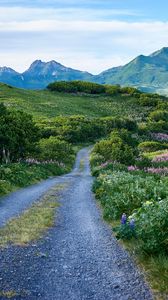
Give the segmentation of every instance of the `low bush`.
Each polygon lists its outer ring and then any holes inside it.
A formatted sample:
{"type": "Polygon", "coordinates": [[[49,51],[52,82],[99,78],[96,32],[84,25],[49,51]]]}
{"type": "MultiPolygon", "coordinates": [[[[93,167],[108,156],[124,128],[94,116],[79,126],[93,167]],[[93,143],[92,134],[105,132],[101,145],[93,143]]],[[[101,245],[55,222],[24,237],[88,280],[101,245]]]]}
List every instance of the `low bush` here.
{"type": "Polygon", "coordinates": [[[152,131],[150,132],[163,133],[167,133],[168,129],[168,122],[161,120],[157,122],[148,121],[146,128],[147,128],[148,132],[149,132],[152,131]]]}
{"type": "Polygon", "coordinates": [[[69,171],[70,169],[71,168],[66,165],[55,163],[46,163],[42,162],[44,163],[33,164],[35,163],[14,163],[7,165],[1,165],[0,168],[0,195],[6,194],[17,188],[24,187],[37,182],[43,179],[46,179],[52,176],[57,176],[65,173],[69,171]]]}
{"type": "Polygon", "coordinates": [[[127,129],[129,131],[133,131],[134,133],[138,129],[136,121],[133,120],[128,118],[109,117],[103,117],[105,118],[100,118],[100,122],[105,125],[106,129],[106,134],[110,134],[113,129],[127,129]]]}
{"type": "Polygon", "coordinates": [[[105,86],[100,84],[90,82],[82,81],[59,81],[61,82],[56,82],[49,84],[47,88],[52,91],[64,92],[71,93],[79,93],[96,94],[104,94],[106,90],[105,86]]]}
{"type": "Polygon", "coordinates": [[[154,96],[149,96],[145,94],[141,94],[138,100],[138,103],[142,106],[156,107],[158,105],[159,97],[158,98],[152,97],[154,96]]]}
{"type": "Polygon", "coordinates": [[[166,149],[168,148],[168,144],[154,141],[145,141],[147,142],[143,142],[138,145],[138,149],[142,152],[153,152],[166,149]]]}
{"type": "Polygon", "coordinates": [[[62,163],[71,164],[71,163],[74,159],[74,154],[72,146],[68,143],[65,141],[57,139],[59,138],[53,137],[51,137],[47,139],[41,139],[39,143],[39,146],[40,152],[39,156],[41,160],[51,160],[49,159],[55,160],[62,163]]]}
{"type": "Polygon", "coordinates": [[[104,217],[109,220],[119,219],[123,213],[123,212],[129,215],[136,209],[142,206],[145,201],[153,199],[154,201],[158,201],[165,198],[168,193],[166,188],[165,182],[151,175],[146,176],[141,174],[131,174],[127,172],[121,172],[117,171],[113,172],[108,171],[105,173],[103,173],[98,177],[94,186],[94,189],[96,196],[101,202],[104,208],[104,217]]]}
{"type": "Polygon", "coordinates": [[[168,253],[168,229],[167,231],[168,225],[168,198],[164,199],[157,202],[155,201],[148,201],[143,204],[141,208],[137,210],[137,212],[133,214],[133,217],[135,221],[136,225],[136,230],[137,236],[141,242],[140,244],[140,248],[142,248],[145,252],[154,254],[163,252],[163,251],[168,253]]]}
{"type": "Polygon", "coordinates": [[[163,121],[168,122],[168,112],[165,110],[158,110],[151,112],[149,115],[148,119],[151,121],[156,122],[163,121]]]}
{"type": "Polygon", "coordinates": [[[109,160],[125,164],[134,162],[134,154],[132,149],[129,145],[125,144],[121,138],[116,136],[111,139],[107,140],[103,140],[95,144],[94,149],[93,147],[93,152],[100,155],[104,157],[104,161],[108,161],[109,160]]]}

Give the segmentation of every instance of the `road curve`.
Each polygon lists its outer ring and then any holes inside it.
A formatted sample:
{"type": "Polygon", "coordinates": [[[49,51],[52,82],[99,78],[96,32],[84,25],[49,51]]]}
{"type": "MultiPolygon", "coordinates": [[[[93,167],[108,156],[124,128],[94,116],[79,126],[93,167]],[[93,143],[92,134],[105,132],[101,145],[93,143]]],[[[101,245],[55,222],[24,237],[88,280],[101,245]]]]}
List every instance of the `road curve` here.
{"type": "Polygon", "coordinates": [[[48,179],[40,182],[40,183],[29,186],[25,188],[20,189],[15,192],[13,192],[6,196],[0,197],[0,227],[4,226],[11,218],[17,217],[25,210],[31,206],[33,202],[38,201],[41,196],[54,186],[65,183],[69,177],[73,176],[79,171],[80,167],[80,158],[84,152],[80,151],[77,156],[75,164],[73,169],[71,173],[64,175],[48,179]]]}
{"type": "MultiPolygon", "coordinates": [[[[90,174],[88,155],[88,149],[84,149],[79,152],[74,169],[69,175],[59,177],[69,184],[60,194],[59,200],[60,204],[56,217],[55,225],[42,240],[25,247],[10,246],[6,249],[0,251],[1,258],[0,267],[0,291],[14,290],[15,294],[12,299],[22,299],[31,300],[35,299],[48,300],[136,300],[153,299],[149,288],[145,282],[142,275],[134,264],[126,251],[120,247],[117,241],[112,235],[110,228],[105,223],[102,218],[91,190],[93,179],[90,174]],[[79,166],[82,159],[83,163],[79,166]]],[[[6,300],[5,296],[0,299],[6,300]]]]}

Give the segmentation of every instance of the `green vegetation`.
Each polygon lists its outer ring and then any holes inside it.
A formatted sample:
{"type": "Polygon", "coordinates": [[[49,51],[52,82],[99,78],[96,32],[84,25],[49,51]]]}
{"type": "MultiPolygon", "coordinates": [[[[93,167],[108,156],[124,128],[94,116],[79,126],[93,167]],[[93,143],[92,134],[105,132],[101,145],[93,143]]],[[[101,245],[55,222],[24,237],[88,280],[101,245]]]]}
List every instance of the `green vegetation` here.
{"type": "Polygon", "coordinates": [[[3,247],[7,246],[9,244],[21,245],[25,245],[29,243],[34,240],[41,238],[44,233],[51,227],[53,226],[55,217],[55,210],[58,205],[57,198],[57,191],[58,191],[66,186],[62,185],[53,188],[36,203],[29,209],[24,212],[19,218],[10,220],[6,226],[0,229],[0,246],[3,247]]]}
{"type": "Polygon", "coordinates": [[[46,179],[52,176],[57,176],[67,172],[70,171],[71,167],[66,165],[55,163],[41,163],[37,161],[30,161],[26,163],[18,163],[4,164],[0,166],[0,196],[8,193],[19,188],[27,186],[31,184],[37,183],[38,181],[46,179]]]}
{"type": "Polygon", "coordinates": [[[148,56],[141,55],[137,57],[133,60],[127,64],[121,67],[109,69],[110,70],[105,71],[97,76],[96,81],[101,83],[102,81],[108,84],[120,84],[123,86],[133,86],[147,92],[153,92],[153,93],[157,92],[162,94],[167,95],[168,84],[167,83],[167,77],[168,55],[168,48],[166,47],[160,50],[155,52],[148,56]]]}
{"type": "Polygon", "coordinates": [[[6,291],[0,291],[0,296],[4,298],[4,297],[8,299],[10,299],[14,297],[20,296],[16,291],[12,290],[8,290],[6,291]]]}
{"type": "Polygon", "coordinates": [[[95,94],[102,94],[106,93],[106,89],[104,85],[102,85],[90,82],[82,81],[59,81],[61,82],[56,82],[49,84],[47,88],[52,91],[62,92],[71,93],[78,93],[95,94]]]}
{"type": "Polygon", "coordinates": [[[0,102],[2,102],[8,107],[23,110],[28,113],[31,113],[38,124],[45,119],[50,125],[50,121],[57,116],[61,115],[64,116],[77,115],[81,115],[89,117],[100,117],[113,116],[128,117],[132,118],[136,120],[141,120],[147,115],[150,110],[150,106],[142,110],[141,106],[137,102],[135,97],[131,95],[129,98],[127,94],[118,94],[110,96],[102,94],[103,95],[77,94],[76,95],[72,94],[46,91],[31,91],[13,88],[10,87],[4,84],[0,84],[0,102]]]}
{"type": "MultiPolygon", "coordinates": [[[[48,91],[29,91],[16,89],[5,85],[0,85],[0,99],[5,105],[1,105],[0,115],[1,129],[1,158],[0,179],[0,193],[4,194],[14,188],[27,185],[35,181],[49,176],[58,175],[70,170],[74,161],[75,153],[82,143],[95,143],[90,160],[93,175],[97,177],[93,189],[103,208],[104,217],[110,222],[118,224],[114,230],[118,238],[128,244],[140,260],[139,252],[143,255],[142,263],[149,272],[153,287],[161,285],[160,290],[167,294],[166,276],[167,272],[168,216],[168,192],[167,188],[168,162],[168,137],[167,98],[156,95],[146,95],[133,88],[122,88],[118,86],[104,86],[91,83],[82,83],[78,81],[69,83],[63,82],[51,84],[48,91]],[[162,264],[163,271],[159,279],[155,278],[154,274],[158,274],[162,264]],[[156,263],[152,271],[151,263],[153,259],[156,263]],[[31,113],[33,118],[27,113],[31,113]]],[[[2,241],[21,244],[29,241],[40,236],[43,230],[52,224],[54,204],[47,200],[38,203],[17,220],[12,221],[1,231],[2,241]],[[33,216],[37,217],[38,213],[43,223],[36,225],[33,216]],[[30,229],[30,220],[34,227],[34,233],[27,234],[30,229]]],[[[81,161],[80,170],[84,167],[81,161]]]]}
{"type": "Polygon", "coordinates": [[[20,159],[25,157],[25,155],[31,153],[36,145],[39,139],[39,135],[38,128],[32,120],[32,116],[25,113],[21,111],[9,110],[0,102],[0,160],[3,162],[8,163],[12,160],[20,159]]]}
{"type": "Polygon", "coordinates": [[[96,177],[93,187],[96,197],[102,205],[104,218],[112,224],[114,233],[119,240],[135,255],[138,262],[146,271],[148,275],[147,277],[154,289],[158,289],[160,299],[164,299],[168,293],[168,262],[168,254],[167,250],[168,240],[168,167],[168,136],[164,130],[157,132],[150,132],[149,121],[152,117],[155,123],[159,122],[161,117],[167,125],[166,111],[161,112],[155,111],[147,117],[145,123],[138,125],[136,130],[116,129],[111,132],[106,139],[97,142],[93,148],[90,161],[93,175],[96,177]],[[159,270],[163,271],[159,275],[159,270]]]}

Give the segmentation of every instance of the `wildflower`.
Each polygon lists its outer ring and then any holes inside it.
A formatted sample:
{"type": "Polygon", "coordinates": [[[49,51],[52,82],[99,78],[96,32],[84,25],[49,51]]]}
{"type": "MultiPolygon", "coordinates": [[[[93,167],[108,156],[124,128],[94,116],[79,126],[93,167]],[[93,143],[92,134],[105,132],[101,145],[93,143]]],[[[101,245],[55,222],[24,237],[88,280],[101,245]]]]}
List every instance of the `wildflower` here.
{"type": "Polygon", "coordinates": [[[121,219],[121,224],[124,225],[125,225],[127,221],[127,217],[125,213],[123,213],[121,219]]]}
{"type": "Polygon", "coordinates": [[[138,167],[134,166],[128,166],[128,171],[138,171],[140,169],[138,167]]]}
{"type": "Polygon", "coordinates": [[[168,161],[168,152],[166,153],[164,153],[159,155],[154,158],[153,158],[152,162],[163,162],[168,161]]]}
{"type": "Polygon", "coordinates": [[[129,225],[132,231],[133,230],[135,229],[135,220],[133,219],[131,219],[129,223],[129,225]]]}
{"type": "Polygon", "coordinates": [[[151,134],[152,138],[153,138],[158,141],[168,141],[168,135],[164,133],[153,133],[151,134]]]}
{"type": "Polygon", "coordinates": [[[155,174],[166,175],[168,174],[168,167],[163,167],[165,168],[147,168],[147,172],[155,174]]]}

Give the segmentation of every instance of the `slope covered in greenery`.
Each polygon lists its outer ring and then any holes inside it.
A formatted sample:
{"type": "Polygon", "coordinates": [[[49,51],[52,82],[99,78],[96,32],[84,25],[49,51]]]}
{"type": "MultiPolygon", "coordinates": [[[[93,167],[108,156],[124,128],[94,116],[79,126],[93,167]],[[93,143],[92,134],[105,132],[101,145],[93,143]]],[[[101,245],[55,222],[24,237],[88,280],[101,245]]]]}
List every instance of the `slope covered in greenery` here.
{"type": "Polygon", "coordinates": [[[112,84],[119,84],[123,86],[131,86],[136,87],[148,92],[156,92],[167,95],[168,87],[168,83],[167,79],[168,73],[168,48],[165,47],[160,50],[155,52],[148,56],[141,55],[137,57],[126,65],[117,68],[113,68],[103,72],[97,76],[97,81],[101,83],[112,84]]]}
{"type": "Polygon", "coordinates": [[[103,117],[110,116],[131,117],[137,120],[143,118],[146,113],[149,109],[148,107],[142,110],[135,97],[126,93],[125,94],[107,95],[73,94],[66,93],[52,92],[46,90],[38,91],[34,91],[14,88],[4,84],[0,84],[0,102],[2,102],[7,106],[12,108],[24,110],[26,112],[31,113],[34,117],[36,121],[43,119],[54,118],[55,116],[62,115],[68,116],[73,115],[82,115],[90,117],[103,117]]]}

